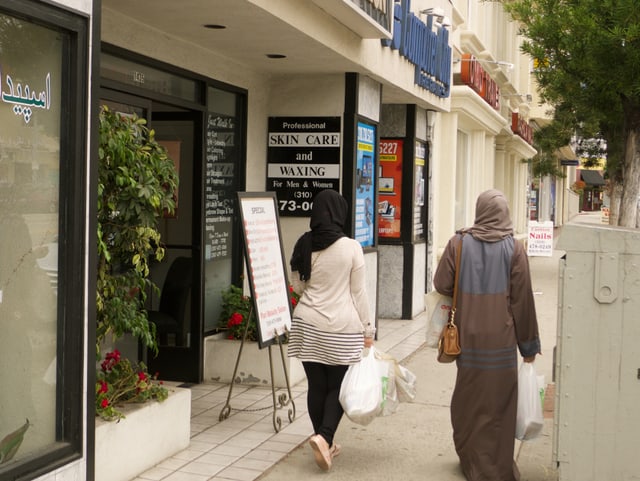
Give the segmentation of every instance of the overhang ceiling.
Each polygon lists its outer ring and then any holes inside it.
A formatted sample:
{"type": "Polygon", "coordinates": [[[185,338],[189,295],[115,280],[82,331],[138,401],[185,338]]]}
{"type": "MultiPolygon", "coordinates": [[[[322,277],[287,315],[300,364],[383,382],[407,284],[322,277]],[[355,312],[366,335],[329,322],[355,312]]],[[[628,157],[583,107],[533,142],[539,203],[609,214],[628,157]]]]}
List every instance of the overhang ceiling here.
{"type": "MultiPolygon", "coordinates": [[[[330,48],[294,26],[247,0],[102,0],[102,6],[146,24],[171,37],[178,38],[250,67],[254,70],[274,75],[283,74],[323,74],[356,72],[376,77],[334,49],[330,48]],[[224,29],[205,28],[206,24],[225,25],[224,29]],[[266,56],[270,54],[281,54],[287,57],[275,59],[266,56]]],[[[321,15],[348,38],[359,40],[356,35],[310,0],[297,0],[306,11],[321,15]]],[[[418,103],[410,94],[387,84],[383,88],[383,103],[418,103]]],[[[291,2],[282,3],[277,0],[272,0],[273,12],[286,3],[291,8],[291,2]]]]}

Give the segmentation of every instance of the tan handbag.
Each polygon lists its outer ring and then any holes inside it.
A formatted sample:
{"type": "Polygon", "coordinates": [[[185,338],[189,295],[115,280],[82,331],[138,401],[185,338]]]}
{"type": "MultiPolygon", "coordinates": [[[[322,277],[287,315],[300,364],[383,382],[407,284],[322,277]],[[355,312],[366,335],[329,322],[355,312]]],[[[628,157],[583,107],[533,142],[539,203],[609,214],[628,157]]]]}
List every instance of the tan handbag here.
{"type": "Polygon", "coordinates": [[[448,320],[441,332],[438,344],[438,352],[437,361],[443,363],[450,363],[456,360],[461,351],[459,340],[459,334],[458,329],[455,323],[455,317],[457,298],[460,262],[462,247],[462,238],[456,254],[456,260],[454,284],[454,288],[451,308],[448,320]]]}

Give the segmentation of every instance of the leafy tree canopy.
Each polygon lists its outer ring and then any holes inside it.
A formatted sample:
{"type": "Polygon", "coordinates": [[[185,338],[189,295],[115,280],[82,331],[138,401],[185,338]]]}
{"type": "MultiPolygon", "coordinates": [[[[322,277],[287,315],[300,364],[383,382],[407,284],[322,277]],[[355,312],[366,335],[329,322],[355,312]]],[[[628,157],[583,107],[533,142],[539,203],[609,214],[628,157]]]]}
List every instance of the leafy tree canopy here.
{"type": "MultiPolygon", "coordinates": [[[[600,155],[597,148],[606,147],[609,177],[623,184],[620,225],[635,224],[635,208],[640,182],[640,13],[637,0],[492,0],[499,2],[520,26],[520,32],[525,39],[521,49],[533,58],[541,100],[556,107],[553,129],[557,131],[572,130],[584,138],[601,138],[605,143],[591,145],[581,153],[593,157],[600,155]]],[[[557,141],[562,137],[552,136],[550,141],[557,141]]]]}

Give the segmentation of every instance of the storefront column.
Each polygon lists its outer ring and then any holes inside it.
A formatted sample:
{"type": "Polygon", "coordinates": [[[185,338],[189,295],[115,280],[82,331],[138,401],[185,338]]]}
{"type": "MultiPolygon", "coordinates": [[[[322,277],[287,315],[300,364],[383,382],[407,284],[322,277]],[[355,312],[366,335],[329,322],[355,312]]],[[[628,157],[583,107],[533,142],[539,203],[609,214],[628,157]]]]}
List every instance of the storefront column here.
{"type": "Polygon", "coordinates": [[[427,111],[414,105],[385,105],[382,112],[381,133],[380,195],[379,204],[385,206],[384,210],[379,209],[378,218],[382,228],[379,233],[380,272],[385,274],[379,278],[380,296],[379,311],[380,317],[394,319],[410,319],[424,310],[424,295],[426,287],[427,246],[426,242],[427,222],[426,218],[428,193],[428,150],[426,141],[428,126],[427,111]],[[393,211],[385,207],[393,204],[393,211]]]}

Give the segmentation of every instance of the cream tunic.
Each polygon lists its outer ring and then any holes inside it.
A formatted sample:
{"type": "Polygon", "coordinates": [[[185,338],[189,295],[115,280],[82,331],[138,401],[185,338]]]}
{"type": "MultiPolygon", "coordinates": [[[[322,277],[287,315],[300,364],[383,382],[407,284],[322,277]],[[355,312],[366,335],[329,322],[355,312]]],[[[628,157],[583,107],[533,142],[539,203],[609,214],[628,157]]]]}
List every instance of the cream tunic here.
{"type": "Polygon", "coordinates": [[[300,281],[297,271],[292,273],[294,290],[302,296],[294,310],[292,326],[289,342],[289,355],[305,361],[313,361],[328,364],[353,364],[360,359],[365,330],[369,336],[374,327],[371,318],[369,299],[366,291],[365,266],[362,248],[358,242],[348,237],[342,237],[326,249],[312,253],[311,278],[306,282],[300,281]]]}

